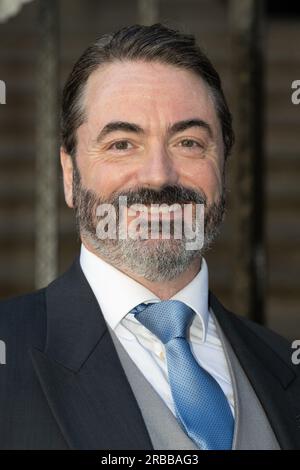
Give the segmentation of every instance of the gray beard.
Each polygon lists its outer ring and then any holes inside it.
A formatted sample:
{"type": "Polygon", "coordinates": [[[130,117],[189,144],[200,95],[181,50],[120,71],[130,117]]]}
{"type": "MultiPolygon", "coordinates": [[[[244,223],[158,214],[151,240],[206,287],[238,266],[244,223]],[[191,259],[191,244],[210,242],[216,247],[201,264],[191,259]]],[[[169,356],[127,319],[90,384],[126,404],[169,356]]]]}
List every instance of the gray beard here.
{"type": "Polygon", "coordinates": [[[178,240],[173,239],[155,240],[135,240],[128,238],[125,240],[100,240],[96,238],[89,232],[82,230],[82,235],[92,248],[94,252],[114,266],[120,269],[125,269],[152,282],[160,282],[174,279],[184,272],[195,258],[200,256],[200,250],[186,250],[184,239],[178,240]]]}
{"type": "MultiPolygon", "coordinates": [[[[172,238],[168,239],[148,240],[127,238],[123,239],[98,239],[96,232],[97,221],[95,215],[97,206],[102,203],[111,201],[103,201],[92,191],[84,189],[81,185],[79,173],[74,172],[73,179],[73,201],[76,213],[77,227],[82,239],[87,243],[95,254],[120,270],[128,271],[151,282],[157,282],[170,281],[176,278],[187,269],[196,258],[200,259],[210,248],[220,231],[220,227],[225,215],[225,187],[218,202],[206,207],[204,218],[205,224],[203,245],[201,249],[187,250],[186,246],[187,240],[184,235],[181,239],[172,238]]],[[[203,202],[201,194],[194,196],[198,203],[203,202]]],[[[181,194],[188,200],[188,193],[183,189],[181,194]]],[[[118,221],[119,214],[115,205],[118,221]]],[[[178,201],[185,200],[179,197],[178,201]]]]}

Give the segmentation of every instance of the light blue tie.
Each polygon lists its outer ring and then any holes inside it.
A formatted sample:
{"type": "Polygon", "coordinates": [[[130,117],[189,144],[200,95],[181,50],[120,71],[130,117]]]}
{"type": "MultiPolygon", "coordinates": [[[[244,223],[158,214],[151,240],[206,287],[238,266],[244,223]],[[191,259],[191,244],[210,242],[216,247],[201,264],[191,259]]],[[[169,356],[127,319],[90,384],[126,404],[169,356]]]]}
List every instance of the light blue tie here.
{"type": "Polygon", "coordinates": [[[169,380],[177,417],[184,430],[195,443],[203,450],[212,450],[231,449],[232,445],[234,422],[230,406],[222,389],[215,379],[204,369],[198,364],[193,355],[186,337],[187,331],[195,312],[183,302],[175,300],[167,300],[149,304],[142,303],[130,312],[135,315],[136,319],[161,340],[165,346],[169,380]]]}

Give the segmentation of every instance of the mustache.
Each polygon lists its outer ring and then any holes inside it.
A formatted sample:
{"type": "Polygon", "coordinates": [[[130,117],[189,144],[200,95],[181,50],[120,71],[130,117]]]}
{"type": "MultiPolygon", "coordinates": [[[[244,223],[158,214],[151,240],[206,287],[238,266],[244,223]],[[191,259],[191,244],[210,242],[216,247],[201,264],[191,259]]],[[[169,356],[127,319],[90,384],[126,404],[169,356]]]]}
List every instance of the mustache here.
{"type": "Polygon", "coordinates": [[[181,185],[168,185],[158,190],[150,188],[138,188],[112,194],[109,202],[117,207],[119,196],[127,196],[127,205],[130,206],[134,204],[143,204],[147,206],[153,204],[164,204],[171,205],[176,203],[181,204],[194,203],[203,204],[206,208],[207,198],[203,191],[196,191],[190,188],[186,188],[181,185]]]}

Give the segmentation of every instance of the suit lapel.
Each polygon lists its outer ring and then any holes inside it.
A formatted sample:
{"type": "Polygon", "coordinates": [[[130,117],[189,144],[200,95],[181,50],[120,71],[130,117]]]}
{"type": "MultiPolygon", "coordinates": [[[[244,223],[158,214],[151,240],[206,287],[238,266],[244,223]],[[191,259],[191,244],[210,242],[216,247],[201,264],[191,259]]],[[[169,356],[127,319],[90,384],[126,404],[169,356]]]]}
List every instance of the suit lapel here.
{"type": "Polygon", "coordinates": [[[48,286],[46,290],[47,316],[47,338],[45,350],[32,349],[32,359],[37,375],[50,407],[69,446],[75,449],[153,449],[152,444],[137,403],[119,359],[98,304],[81,270],[78,258],[68,272],[48,286]]]}
{"type": "Polygon", "coordinates": [[[299,423],[300,409],[299,405],[300,387],[300,379],[296,375],[291,363],[285,361],[269,345],[250,328],[245,321],[225,309],[210,291],[209,296],[210,305],[225,335],[228,339],[259,399],[264,409],[275,434],[282,449],[295,449],[300,448],[300,434],[299,423]]]}
{"type": "MultiPolygon", "coordinates": [[[[153,449],[152,444],[136,400],[123,369],[109,333],[101,311],[92,291],[84,276],[77,258],[69,271],[49,285],[46,291],[47,325],[47,337],[45,350],[32,349],[32,361],[40,383],[53,414],[69,446],[74,449],[153,449]]],[[[300,407],[299,403],[300,389],[300,380],[292,369],[267,343],[251,330],[243,320],[227,311],[210,291],[209,296],[210,304],[223,331],[229,341],[264,408],[281,448],[286,449],[300,448],[300,432],[299,425],[300,407]]]]}

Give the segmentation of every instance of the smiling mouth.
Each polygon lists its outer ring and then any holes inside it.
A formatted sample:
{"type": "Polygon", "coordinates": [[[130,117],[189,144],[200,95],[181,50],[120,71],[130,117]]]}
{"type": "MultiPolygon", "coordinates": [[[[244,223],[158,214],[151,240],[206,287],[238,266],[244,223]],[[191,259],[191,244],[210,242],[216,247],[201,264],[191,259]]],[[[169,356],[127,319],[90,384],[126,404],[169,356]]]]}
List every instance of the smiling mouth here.
{"type": "MultiPolygon", "coordinates": [[[[149,208],[148,206],[148,212],[147,214],[143,213],[144,218],[149,217],[147,218],[154,221],[161,220],[177,220],[184,217],[184,210],[183,203],[176,203],[172,205],[179,205],[179,207],[174,209],[172,206],[164,207],[159,208],[150,206],[149,208]]],[[[192,204],[194,203],[189,203],[192,204]]]]}

